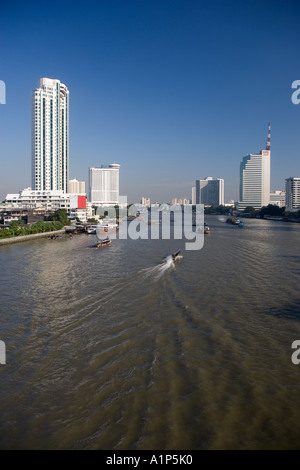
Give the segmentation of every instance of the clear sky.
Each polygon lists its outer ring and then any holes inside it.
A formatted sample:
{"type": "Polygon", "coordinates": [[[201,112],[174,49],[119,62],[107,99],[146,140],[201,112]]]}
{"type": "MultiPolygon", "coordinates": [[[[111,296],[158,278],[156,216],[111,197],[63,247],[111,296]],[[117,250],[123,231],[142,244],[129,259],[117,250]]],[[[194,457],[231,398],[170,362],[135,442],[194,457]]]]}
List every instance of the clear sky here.
{"type": "Polygon", "coordinates": [[[6,83],[6,105],[0,105],[0,200],[9,192],[17,192],[31,184],[31,93],[41,77],[57,78],[69,88],[70,96],[70,177],[88,181],[88,167],[112,163],[120,163],[120,194],[127,195],[130,202],[139,202],[142,196],[151,197],[151,201],[169,202],[172,197],[191,197],[191,189],[196,180],[207,176],[225,178],[225,200],[238,199],[240,161],[245,154],[258,152],[266,146],[269,119],[271,123],[271,189],[284,189],[286,177],[300,175],[300,107],[291,103],[292,81],[300,79],[300,2],[291,0],[245,0],[241,1],[201,0],[109,0],[61,1],[0,0],[0,79],[6,83]]]}

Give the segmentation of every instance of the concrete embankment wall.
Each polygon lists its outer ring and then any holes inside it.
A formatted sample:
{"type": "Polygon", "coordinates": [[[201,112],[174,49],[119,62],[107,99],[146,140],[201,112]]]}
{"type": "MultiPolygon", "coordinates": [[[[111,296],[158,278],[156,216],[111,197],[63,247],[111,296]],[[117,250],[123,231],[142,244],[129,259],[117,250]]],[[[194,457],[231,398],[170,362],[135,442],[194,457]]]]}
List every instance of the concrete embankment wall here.
{"type": "Polygon", "coordinates": [[[65,233],[64,229],[60,230],[41,233],[27,235],[14,237],[2,239],[0,239],[0,246],[14,243],[28,241],[33,240],[37,238],[50,237],[48,236],[65,233]]]}

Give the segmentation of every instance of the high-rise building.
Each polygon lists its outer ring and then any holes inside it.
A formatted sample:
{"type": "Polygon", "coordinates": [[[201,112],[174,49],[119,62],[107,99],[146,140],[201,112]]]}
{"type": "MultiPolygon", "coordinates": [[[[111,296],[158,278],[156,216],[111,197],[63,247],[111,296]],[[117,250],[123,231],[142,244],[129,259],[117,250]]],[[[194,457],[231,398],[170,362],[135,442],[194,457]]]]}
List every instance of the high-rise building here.
{"type": "Polygon", "coordinates": [[[38,88],[32,92],[32,182],[32,186],[33,190],[61,190],[67,193],[68,187],[69,159],[69,92],[66,86],[55,79],[41,78],[38,83],[38,88]]]}
{"type": "Polygon", "coordinates": [[[90,202],[95,205],[114,205],[119,203],[119,172],[120,164],[110,164],[109,166],[93,167],[89,169],[89,194],[90,202]]]}
{"type": "Polygon", "coordinates": [[[149,208],[151,207],[151,203],[150,198],[142,197],[141,200],[141,204],[146,207],[149,208]]]}
{"type": "Polygon", "coordinates": [[[79,181],[76,179],[71,179],[73,180],[69,180],[68,189],[68,193],[71,194],[84,194],[85,192],[85,182],[83,181],[79,181]]]}
{"type": "Polygon", "coordinates": [[[271,158],[270,145],[270,122],[269,124],[268,142],[267,140],[266,150],[261,150],[259,154],[249,154],[244,157],[240,165],[240,198],[238,206],[238,210],[243,210],[249,206],[259,209],[264,206],[267,206],[270,202],[270,162],[271,158]]]}
{"type": "Polygon", "coordinates": [[[196,186],[192,187],[192,204],[195,205],[196,203],[196,186]]]}
{"type": "Polygon", "coordinates": [[[285,180],[286,184],[286,210],[291,211],[295,211],[300,210],[300,178],[298,177],[290,177],[285,180]]]}
{"type": "Polygon", "coordinates": [[[270,204],[275,205],[276,205],[281,208],[286,206],[286,192],[281,190],[275,190],[270,192],[270,204]]]}
{"type": "Polygon", "coordinates": [[[211,177],[207,177],[203,180],[196,180],[196,204],[211,205],[224,205],[224,179],[219,179],[221,178],[214,179],[211,177]]]}

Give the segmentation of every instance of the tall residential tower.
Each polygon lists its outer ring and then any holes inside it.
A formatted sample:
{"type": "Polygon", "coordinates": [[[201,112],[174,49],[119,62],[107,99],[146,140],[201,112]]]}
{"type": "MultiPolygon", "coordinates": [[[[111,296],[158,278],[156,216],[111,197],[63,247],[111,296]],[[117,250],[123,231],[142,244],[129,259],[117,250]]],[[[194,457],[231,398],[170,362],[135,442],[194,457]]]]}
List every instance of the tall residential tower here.
{"type": "Polygon", "coordinates": [[[66,86],[55,79],[41,78],[38,84],[38,88],[32,92],[32,189],[41,191],[46,190],[62,190],[67,194],[68,186],[69,160],[69,92],[66,86]]]}
{"type": "Polygon", "coordinates": [[[259,154],[249,154],[244,157],[240,165],[240,200],[238,206],[238,210],[244,210],[245,208],[250,206],[259,209],[264,206],[267,206],[270,202],[270,160],[271,156],[270,147],[270,122],[266,150],[261,150],[259,154]]]}
{"type": "Polygon", "coordinates": [[[110,164],[109,166],[93,167],[89,168],[89,198],[91,203],[95,205],[114,205],[119,203],[119,172],[120,164],[110,164]]]}

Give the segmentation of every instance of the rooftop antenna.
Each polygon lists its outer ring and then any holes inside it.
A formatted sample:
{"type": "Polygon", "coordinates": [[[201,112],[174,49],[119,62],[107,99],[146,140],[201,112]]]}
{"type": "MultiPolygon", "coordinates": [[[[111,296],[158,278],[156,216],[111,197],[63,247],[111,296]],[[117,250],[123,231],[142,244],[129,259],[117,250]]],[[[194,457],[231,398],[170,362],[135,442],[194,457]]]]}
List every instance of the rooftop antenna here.
{"type": "Polygon", "coordinates": [[[266,150],[269,150],[270,152],[270,144],[271,130],[271,126],[269,121],[268,128],[268,137],[266,146],[266,150]]]}

